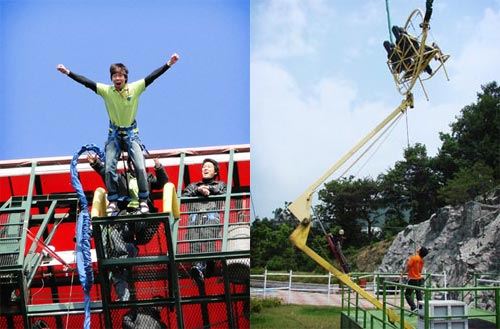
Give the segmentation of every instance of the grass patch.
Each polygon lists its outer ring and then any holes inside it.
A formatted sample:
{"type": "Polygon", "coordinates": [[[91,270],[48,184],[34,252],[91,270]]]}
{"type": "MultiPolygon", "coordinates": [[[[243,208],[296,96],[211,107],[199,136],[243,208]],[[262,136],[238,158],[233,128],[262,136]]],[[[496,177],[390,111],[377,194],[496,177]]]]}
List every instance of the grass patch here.
{"type": "Polygon", "coordinates": [[[280,329],[292,329],[296,328],[313,329],[340,328],[340,317],[341,309],[336,307],[303,305],[280,305],[282,306],[264,307],[257,313],[252,311],[250,318],[252,329],[271,329],[275,328],[280,329]]]}
{"type": "Polygon", "coordinates": [[[264,308],[268,308],[277,307],[281,305],[283,301],[279,298],[272,297],[270,298],[251,298],[250,309],[252,313],[260,313],[264,308]]]}

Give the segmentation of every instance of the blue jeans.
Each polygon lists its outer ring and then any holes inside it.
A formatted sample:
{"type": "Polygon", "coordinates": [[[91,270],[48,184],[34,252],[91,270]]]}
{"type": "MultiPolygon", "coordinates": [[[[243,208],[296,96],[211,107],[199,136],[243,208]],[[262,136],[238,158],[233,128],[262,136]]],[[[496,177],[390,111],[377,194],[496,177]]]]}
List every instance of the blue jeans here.
{"type": "MultiPolygon", "coordinates": [[[[209,213],[191,214],[189,218],[188,238],[189,240],[208,239],[217,239],[220,235],[220,227],[216,226],[208,227],[195,227],[202,225],[210,225],[219,224],[220,222],[219,214],[211,212],[209,213]]],[[[190,242],[190,253],[197,254],[211,252],[215,252],[215,240],[209,241],[198,241],[190,242]]],[[[199,261],[194,264],[199,270],[204,272],[207,266],[205,261],[199,261]]]]}
{"type": "Polygon", "coordinates": [[[138,195],[140,199],[146,199],[149,197],[149,193],[146,170],[145,169],[145,160],[142,151],[142,147],[139,138],[136,136],[129,141],[127,141],[127,137],[123,138],[114,136],[110,134],[106,143],[105,150],[105,181],[108,192],[108,201],[117,201],[119,197],[118,192],[118,175],[116,171],[118,161],[121,151],[125,148],[135,167],[135,174],[136,174],[139,191],[138,195]]]}
{"type": "MultiPolygon", "coordinates": [[[[126,268],[124,268],[117,270],[113,270],[111,273],[111,279],[115,288],[116,293],[120,301],[128,301],[130,298],[130,293],[128,281],[130,272],[130,270],[126,268]]],[[[137,256],[138,252],[138,248],[132,243],[126,243],[125,247],[127,251],[127,258],[132,258],[137,256]]]]}
{"type": "MultiPolygon", "coordinates": [[[[129,235],[124,224],[115,224],[113,225],[105,226],[102,232],[103,245],[106,259],[127,258],[132,258],[137,256],[138,250],[134,243],[130,242],[131,237],[129,235]]],[[[124,301],[128,300],[130,296],[129,286],[128,282],[130,271],[128,266],[112,267],[110,274],[110,278],[112,282],[119,300],[124,301]]]]}

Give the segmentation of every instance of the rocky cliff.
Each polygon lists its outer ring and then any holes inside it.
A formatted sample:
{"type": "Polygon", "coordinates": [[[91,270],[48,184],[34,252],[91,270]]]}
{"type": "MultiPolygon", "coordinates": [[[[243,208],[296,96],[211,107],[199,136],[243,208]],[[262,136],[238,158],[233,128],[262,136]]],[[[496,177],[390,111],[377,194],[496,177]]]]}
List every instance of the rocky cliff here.
{"type": "Polygon", "coordinates": [[[459,287],[470,283],[474,273],[494,273],[488,277],[500,281],[500,205],[497,197],[490,202],[486,203],[476,201],[470,202],[462,206],[441,208],[438,212],[432,215],[430,219],[417,225],[410,225],[403,231],[399,233],[388,250],[379,268],[379,272],[401,272],[408,256],[421,246],[425,246],[430,249],[430,253],[425,259],[425,268],[428,273],[441,273],[446,272],[449,287],[459,287]]]}

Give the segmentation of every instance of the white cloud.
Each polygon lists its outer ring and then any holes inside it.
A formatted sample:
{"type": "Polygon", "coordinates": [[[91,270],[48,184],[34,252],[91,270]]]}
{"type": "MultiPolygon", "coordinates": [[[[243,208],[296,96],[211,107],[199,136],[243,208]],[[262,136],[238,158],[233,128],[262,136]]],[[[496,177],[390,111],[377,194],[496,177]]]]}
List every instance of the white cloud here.
{"type": "Polygon", "coordinates": [[[480,90],[480,86],[488,82],[499,79],[500,75],[500,39],[500,11],[495,11],[491,9],[486,9],[483,16],[480,21],[475,24],[475,32],[469,40],[463,40],[463,47],[460,54],[450,60],[450,71],[453,73],[452,82],[453,87],[458,95],[467,96],[470,101],[474,100],[476,93],[480,90]]]}
{"type": "Polygon", "coordinates": [[[369,1],[361,4],[358,9],[349,13],[347,21],[352,27],[357,28],[361,25],[369,25],[373,26],[375,22],[379,21],[381,16],[384,17],[385,15],[385,7],[380,5],[380,1],[369,1]]]}
{"type": "MultiPolygon", "coordinates": [[[[252,81],[251,91],[252,193],[258,216],[270,215],[272,210],[282,205],[284,201],[292,201],[317,179],[360,139],[387,115],[387,104],[368,102],[355,106],[357,96],[357,88],[351,82],[333,77],[325,78],[306,91],[298,83],[283,67],[266,61],[252,61],[251,66],[252,81]]],[[[385,146],[381,149],[393,156],[380,156],[386,162],[387,158],[396,159],[400,157],[400,152],[393,152],[394,146],[385,146]]],[[[395,141],[395,147],[400,151],[402,144],[395,141]]],[[[380,171],[386,169],[386,165],[381,163],[380,171]]]]}
{"type": "Polygon", "coordinates": [[[310,53],[312,49],[305,37],[304,32],[307,22],[305,14],[300,7],[300,2],[272,1],[264,7],[258,7],[255,17],[255,23],[258,28],[254,34],[256,37],[256,49],[253,56],[261,57],[280,58],[286,56],[310,53]]]}
{"type": "MultiPolygon", "coordinates": [[[[257,216],[270,216],[274,208],[283,206],[284,201],[292,201],[297,197],[394,109],[398,106],[400,98],[390,84],[389,75],[379,76],[375,68],[385,64],[374,60],[374,56],[364,58],[364,48],[381,47],[371,34],[363,39],[367,41],[360,47],[358,38],[350,38],[338,48],[349,54],[350,62],[344,57],[342,65],[334,60],[328,61],[338,49],[328,53],[318,50],[321,43],[332,45],[336,34],[355,33],[359,31],[338,31],[335,21],[328,24],[320,12],[329,12],[329,19],[336,13],[330,4],[320,1],[314,3],[293,1],[273,1],[267,6],[261,5],[252,28],[254,42],[251,61],[251,96],[252,196],[257,216]],[[312,71],[306,79],[303,74],[309,72],[297,61],[290,62],[289,58],[313,54],[308,65],[312,71]],[[343,69],[363,72],[364,79],[355,81],[339,72],[343,69]],[[312,65],[315,60],[322,63],[320,69],[312,65]],[[321,26],[325,28],[322,33],[316,33],[321,26]],[[366,89],[366,85],[373,86],[374,90],[366,89]]],[[[447,68],[452,81],[446,82],[441,73],[425,84],[431,100],[426,102],[419,86],[415,88],[415,107],[408,112],[410,144],[421,143],[426,145],[429,155],[435,155],[440,144],[438,132],[449,131],[449,125],[463,107],[475,101],[479,86],[500,76],[500,33],[500,13],[487,8],[479,19],[475,16],[477,32],[451,44],[452,56],[447,68]]],[[[361,177],[369,175],[373,177],[384,172],[397,161],[402,159],[403,151],[407,144],[406,121],[402,118],[373,157],[365,157],[349,172],[361,177]]],[[[346,18],[346,22],[365,17],[367,21],[376,21],[375,12],[381,12],[370,3],[357,13],[346,18]]],[[[433,31],[442,37],[447,35],[446,31],[433,31]]],[[[458,17],[445,17],[451,21],[456,21],[458,17]]]]}
{"type": "Polygon", "coordinates": [[[255,58],[266,59],[280,59],[288,57],[307,55],[315,52],[316,46],[316,40],[321,39],[323,30],[320,26],[332,16],[331,8],[326,5],[324,0],[305,1],[295,1],[273,0],[260,3],[253,8],[252,20],[253,30],[252,36],[253,50],[252,56],[255,58]]]}

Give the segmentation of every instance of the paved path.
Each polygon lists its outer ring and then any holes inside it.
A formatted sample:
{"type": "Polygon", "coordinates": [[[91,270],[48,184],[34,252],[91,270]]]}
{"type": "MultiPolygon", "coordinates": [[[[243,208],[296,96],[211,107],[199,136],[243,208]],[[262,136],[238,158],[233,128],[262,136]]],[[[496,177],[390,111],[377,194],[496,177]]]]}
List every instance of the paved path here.
{"type": "MultiPolygon", "coordinates": [[[[270,290],[266,292],[266,297],[276,297],[282,299],[284,303],[290,304],[309,305],[338,306],[341,306],[341,294],[333,294],[308,292],[295,291],[281,290],[270,290]]],[[[368,308],[373,308],[373,306],[368,302],[364,300],[359,300],[360,306],[368,308]]],[[[263,294],[261,290],[257,291],[251,291],[251,297],[263,297],[263,294]]]]}

